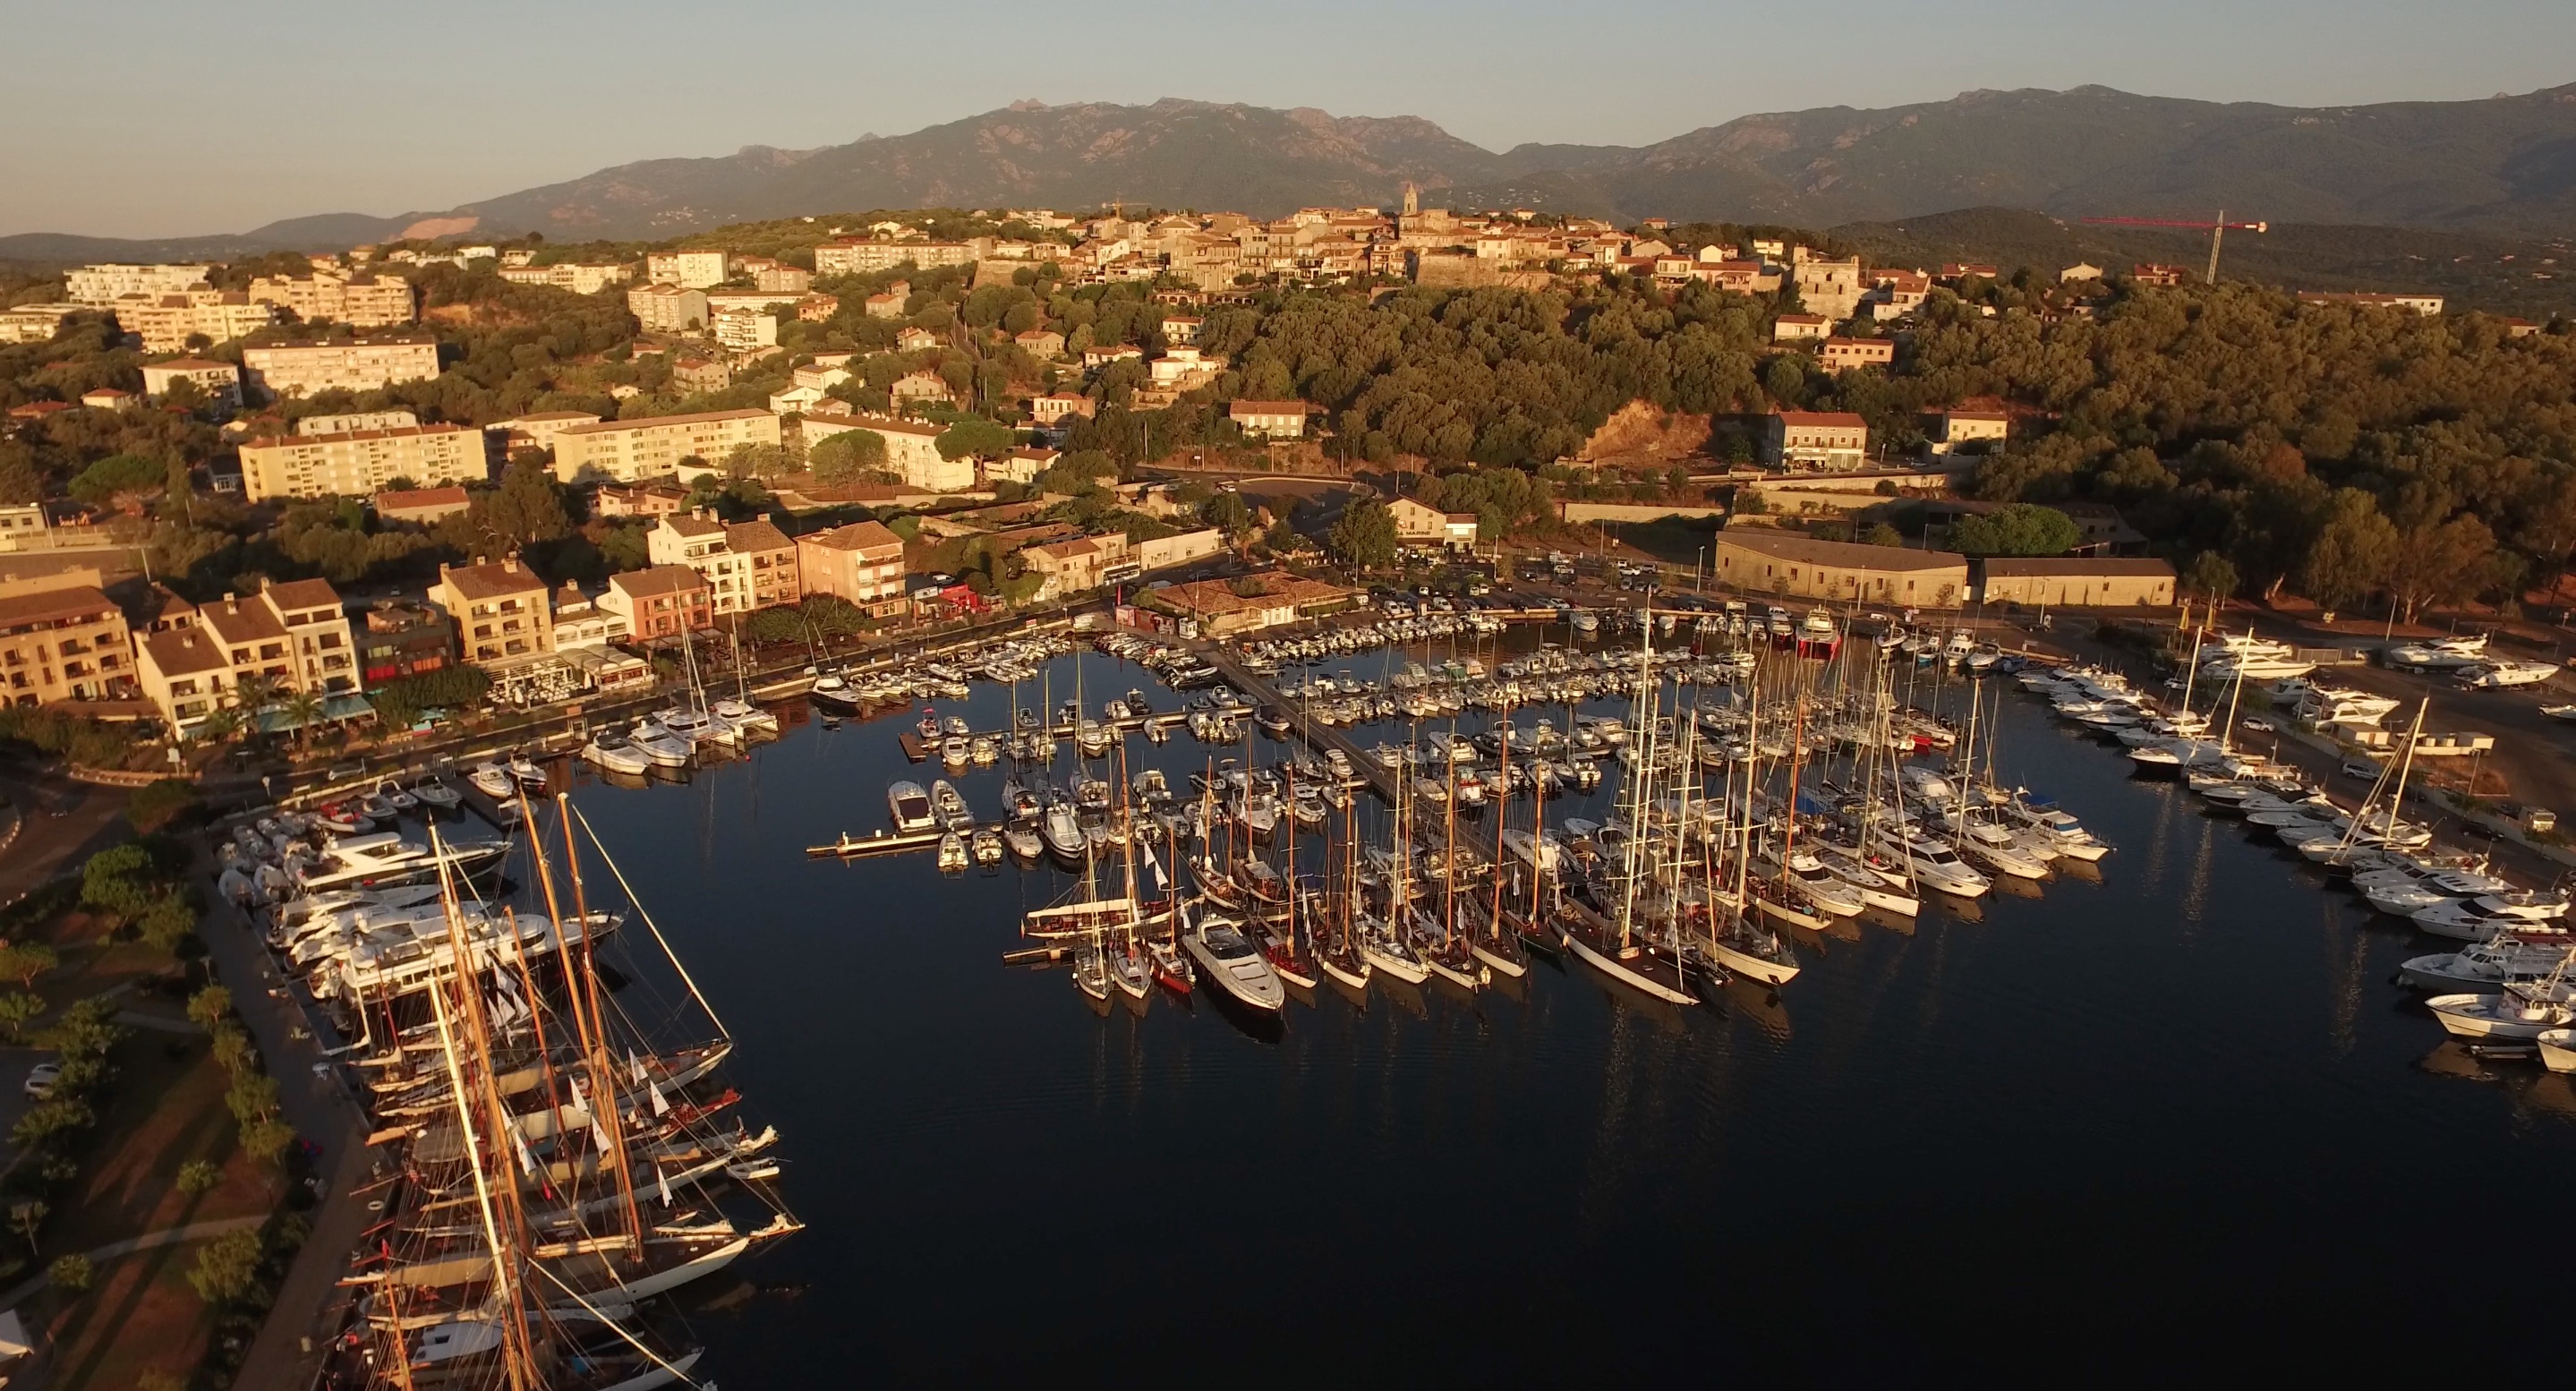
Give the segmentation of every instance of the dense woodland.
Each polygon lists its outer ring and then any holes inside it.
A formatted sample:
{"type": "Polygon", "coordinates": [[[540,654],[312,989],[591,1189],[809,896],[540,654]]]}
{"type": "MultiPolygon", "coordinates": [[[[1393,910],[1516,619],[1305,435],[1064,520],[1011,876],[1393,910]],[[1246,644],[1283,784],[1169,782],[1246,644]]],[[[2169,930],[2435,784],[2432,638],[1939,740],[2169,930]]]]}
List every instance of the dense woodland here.
{"type": "MultiPolygon", "coordinates": [[[[2498,318],[2299,305],[2287,293],[2246,283],[2158,290],[2115,280],[2070,291],[2029,270],[1934,298],[1898,338],[1895,364],[1830,375],[1810,353],[1773,344],[1771,322],[1797,302],[1625,280],[1558,290],[1260,289],[1250,302],[1206,308],[1199,344],[1229,364],[1213,383],[1161,411],[1135,408],[1144,368],[1122,362],[1094,375],[1025,355],[1009,335],[1041,326],[1066,334],[1069,348],[1125,343],[1158,353],[1164,307],[1146,284],[1072,286],[1049,264],[976,285],[966,269],[845,277],[816,285],[843,302],[827,321],[782,321],[780,350],[713,393],[678,390],[664,345],[638,337],[618,289],[586,298],[441,266],[408,270],[446,347],[441,377],[377,392],[284,403],[253,426],[272,430],[307,412],[405,406],[427,419],[479,424],[531,411],[574,408],[627,418],[759,404],[813,353],[856,352],[855,377],[831,393],[875,411],[901,374],[935,372],[957,392],[958,406],[934,411],[961,453],[1006,449],[1032,394],[1070,388],[1098,398],[1097,418],[1077,424],[1047,491],[1075,494],[1081,520],[1108,520],[1094,485],[1177,451],[1249,451],[1223,416],[1228,399],[1300,397],[1324,408],[1321,448],[1353,465],[1407,471],[1441,506],[1479,512],[1491,537],[1543,524],[1558,494],[1671,496],[1661,476],[1605,481],[1570,462],[1611,414],[1633,401],[1710,419],[1714,462],[1749,461],[1759,414],[1778,408],[1859,412],[1882,456],[1904,458],[1920,448],[1929,412],[1968,401],[2014,413],[2013,439],[1976,467],[1974,493],[1998,501],[2111,503],[2203,587],[2298,591],[2334,607],[2508,598],[2564,569],[2576,551],[2576,341],[2563,322],[2519,338],[2498,318]],[[898,278],[911,287],[900,319],[867,318],[860,301],[898,278]],[[897,353],[895,334],[911,326],[937,334],[936,346],[897,353]]],[[[198,587],[229,587],[251,573],[320,573],[341,581],[432,573],[437,561],[522,546],[560,578],[592,579],[643,560],[640,537],[590,523],[530,459],[437,532],[385,530],[350,505],[248,510],[193,493],[152,520],[157,559],[198,587]]],[[[66,411],[0,439],[0,499],[69,492],[130,510],[224,448],[214,422],[187,413],[66,411]]],[[[85,319],[48,344],[0,346],[0,405],[74,397],[93,385],[139,386],[140,358],[85,319]]],[[[863,477],[882,460],[856,439],[811,462],[830,477],[863,477]]],[[[754,247],[793,260],[817,229],[791,221],[754,247]]],[[[708,498],[738,515],[760,509],[766,495],[747,477],[708,498]]],[[[770,474],[807,465],[791,452],[736,462],[736,473],[770,474]]],[[[548,247],[548,259],[631,254],[640,248],[548,247]]],[[[45,280],[0,285],[12,302],[45,297],[45,280]]]]}

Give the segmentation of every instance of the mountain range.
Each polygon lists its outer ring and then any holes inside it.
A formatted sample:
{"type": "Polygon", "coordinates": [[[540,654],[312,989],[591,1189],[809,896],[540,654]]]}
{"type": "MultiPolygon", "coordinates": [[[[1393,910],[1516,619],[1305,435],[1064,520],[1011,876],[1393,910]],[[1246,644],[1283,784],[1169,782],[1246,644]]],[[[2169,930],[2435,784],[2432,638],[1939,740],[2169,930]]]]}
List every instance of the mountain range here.
{"type": "Polygon", "coordinates": [[[537,230],[553,240],[654,239],[767,217],[924,207],[1148,205],[1280,214],[1303,205],[1393,205],[1403,182],[1420,184],[1427,206],[1522,207],[1631,220],[1648,216],[1820,227],[1978,207],[2017,207],[2061,216],[2234,217],[2289,223],[2342,223],[2552,237],[2576,230],[2576,84],[2479,100],[2308,108],[2139,96],[2101,87],[1968,92],[1946,101],[1870,110],[1846,107],[1747,116],[1641,147],[1527,144],[1496,154],[1414,116],[1379,118],[1168,99],[1145,106],[1025,103],[902,135],[802,151],[753,146],[724,157],[647,160],[450,209],[385,218],[346,213],[294,219],[235,236],[133,242],[34,233],[0,238],[0,260],[59,261],[105,256],[222,255],[269,249],[324,249],[430,229],[496,237],[537,230]]]}

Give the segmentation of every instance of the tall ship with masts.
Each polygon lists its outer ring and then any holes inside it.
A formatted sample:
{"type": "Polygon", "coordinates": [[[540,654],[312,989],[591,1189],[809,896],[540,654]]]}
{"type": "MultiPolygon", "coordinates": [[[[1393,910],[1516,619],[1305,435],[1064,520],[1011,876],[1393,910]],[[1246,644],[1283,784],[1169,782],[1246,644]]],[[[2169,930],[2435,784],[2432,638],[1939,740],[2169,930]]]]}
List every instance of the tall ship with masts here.
{"type": "MultiPolygon", "coordinates": [[[[363,991],[347,1004],[380,1144],[396,1147],[401,1163],[378,1184],[383,1215],[341,1282],[355,1292],[350,1322],[333,1342],[322,1385],[334,1388],[511,1388],[515,1391],[628,1391],[712,1385],[697,1376],[704,1357],[663,1298],[802,1228],[778,1194],[777,1132],[742,1120],[742,1098],[720,1075],[733,1040],[595,835],[589,841],[685,993],[693,1035],[676,1041],[647,1026],[616,998],[635,978],[600,961],[601,932],[562,933],[543,956],[524,951],[520,933],[502,933],[480,952],[468,939],[474,915],[461,878],[444,871],[434,910],[447,939],[412,989],[363,991]]],[[[591,924],[626,915],[595,913],[568,797],[557,796],[556,848],[522,796],[521,811],[545,922],[591,924]]],[[[516,908],[486,903],[482,914],[511,922],[516,908]]],[[[436,935],[415,920],[417,940],[436,935]]]]}

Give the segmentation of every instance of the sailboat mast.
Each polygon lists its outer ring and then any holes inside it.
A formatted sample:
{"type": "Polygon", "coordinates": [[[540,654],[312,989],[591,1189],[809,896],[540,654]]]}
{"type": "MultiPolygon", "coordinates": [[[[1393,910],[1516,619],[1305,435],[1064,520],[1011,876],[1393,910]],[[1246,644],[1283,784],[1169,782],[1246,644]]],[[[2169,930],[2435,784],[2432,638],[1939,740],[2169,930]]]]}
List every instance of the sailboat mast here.
{"type": "MultiPolygon", "coordinates": [[[[630,1255],[639,1261],[643,1254],[643,1226],[635,1192],[631,1162],[623,1132],[623,1117],[618,1108],[614,1069],[608,1054],[585,890],[579,871],[577,849],[572,837],[568,791],[557,793],[559,820],[567,847],[568,871],[581,938],[579,970],[575,976],[562,915],[554,916],[559,950],[566,958],[567,995],[585,998],[592,1024],[589,1066],[593,1081],[593,1113],[606,1138],[620,1190],[620,1201],[628,1230],[630,1255]]],[[[556,896],[552,876],[540,844],[538,858],[542,887],[552,913],[556,896]]],[[[526,820],[533,829],[537,823],[532,816],[526,820]]]]}

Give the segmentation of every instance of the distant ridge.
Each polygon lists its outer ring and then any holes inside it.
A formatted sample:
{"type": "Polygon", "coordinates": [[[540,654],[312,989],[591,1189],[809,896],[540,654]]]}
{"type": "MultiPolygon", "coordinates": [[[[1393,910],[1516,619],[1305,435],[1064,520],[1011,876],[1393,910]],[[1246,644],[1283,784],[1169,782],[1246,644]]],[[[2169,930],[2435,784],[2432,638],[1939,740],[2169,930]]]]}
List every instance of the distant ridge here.
{"type": "Polygon", "coordinates": [[[2203,215],[2221,207],[2278,222],[2347,223],[2544,236],[2576,233],[2576,84],[2479,100],[2307,108],[2138,96],[2106,88],[1966,92],[1950,100],[1873,110],[1841,107],[1747,116],[1642,147],[1525,144],[1498,155],[1416,117],[1337,117],[1321,111],[1165,99],[1146,106],[1027,103],[913,132],[800,151],[752,145],[726,157],[646,160],[440,212],[381,219],[351,213],[292,219],[236,236],[133,241],[34,234],[0,238],[0,261],[326,248],[391,237],[427,217],[472,218],[476,236],[541,232],[554,239],[654,239],[752,219],[885,208],[1128,203],[1276,215],[1313,204],[1390,205],[1406,180],[1454,207],[1518,206],[1612,217],[1776,222],[1817,227],[1976,207],[2016,207],[2054,214],[2203,215]]]}

